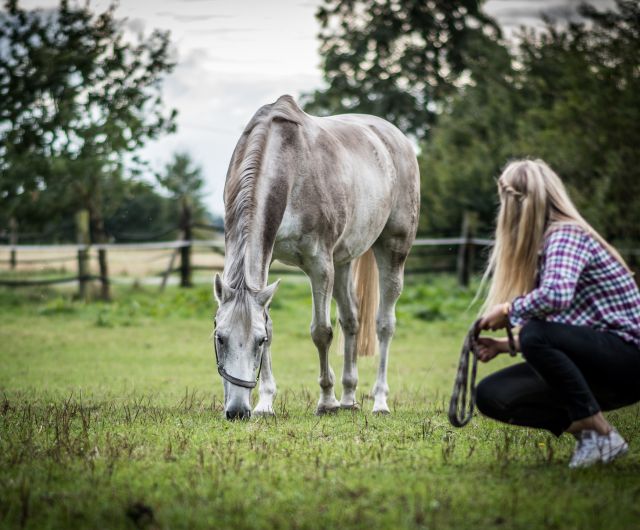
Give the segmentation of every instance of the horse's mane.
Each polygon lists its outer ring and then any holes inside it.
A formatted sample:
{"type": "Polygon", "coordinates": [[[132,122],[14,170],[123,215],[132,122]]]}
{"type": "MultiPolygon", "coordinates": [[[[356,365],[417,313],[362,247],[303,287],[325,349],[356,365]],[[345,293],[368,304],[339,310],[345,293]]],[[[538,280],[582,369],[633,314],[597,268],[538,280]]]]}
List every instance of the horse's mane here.
{"type": "Polygon", "coordinates": [[[263,106],[254,115],[244,130],[232,156],[227,175],[225,187],[225,237],[228,249],[228,242],[233,240],[233,255],[227,254],[224,274],[226,283],[234,289],[246,289],[245,266],[246,246],[255,212],[255,190],[261,167],[263,154],[271,123],[278,120],[300,124],[304,114],[291,96],[283,95],[275,103],[263,106]]]}

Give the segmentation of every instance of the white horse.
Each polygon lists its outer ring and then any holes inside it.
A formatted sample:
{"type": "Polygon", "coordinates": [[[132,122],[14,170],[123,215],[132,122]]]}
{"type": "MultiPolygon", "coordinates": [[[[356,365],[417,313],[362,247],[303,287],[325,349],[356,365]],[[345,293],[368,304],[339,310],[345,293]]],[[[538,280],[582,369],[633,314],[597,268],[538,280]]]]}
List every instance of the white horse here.
{"type": "Polygon", "coordinates": [[[281,96],[275,103],[261,107],[246,126],[230,160],[224,193],[226,258],[223,277],[215,276],[214,291],[218,304],[214,339],[219,373],[223,378],[227,419],[250,417],[250,391],[260,380],[259,399],[254,414],[274,414],[273,402],[276,391],[270,348],[272,328],[268,308],[279,282],[267,286],[268,268],[274,259],[299,267],[310,278],[313,300],[311,335],[319,354],[320,365],[318,414],[357,407],[356,392],[358,378],[356,356],[366,354],[363,344],[374,344],[376,330],[379,342],[380,364],[372,393],[374,400],[373,412],[388,413],[387,366],[389,347],[395,328],[395,304],[402,290],[404,264],[415,237],[419,207],[419,171],[413,146],[398,129],[385,120],[369,115],[340,115],[329,117],[314,117],[304,113],[290,96],[281,96]],[[333,334],[330,319],[331,295],[336,300],[344,341],[343,391],[340,403],[334,395],[334,375],[327,358],[333,334]],[[365,309],[377,303],[376,264],[379,272],[379,311],[365,309]],[[354,261],[359,260],[360,280],[353,280],[354,261]]]}

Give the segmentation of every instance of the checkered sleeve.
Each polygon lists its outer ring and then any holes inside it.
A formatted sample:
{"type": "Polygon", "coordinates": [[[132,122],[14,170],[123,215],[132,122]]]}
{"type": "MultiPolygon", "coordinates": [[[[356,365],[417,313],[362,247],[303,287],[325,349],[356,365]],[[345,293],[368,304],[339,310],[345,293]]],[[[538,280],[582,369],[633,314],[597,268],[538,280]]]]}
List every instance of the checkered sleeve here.
{"type": "Polygon", "coordinates": [[[591,250],[588,235],[578,226],[566,225],[555,230],[547,236],[543,249],[538,286],[528,294],[515,298],[511,306],[510,319],[513,325],[520,325],[532,318],[543,318],[547,315],[557,313],[569,307],[574,297],[576,286],[581,273],[591,258],[591,250]]]}

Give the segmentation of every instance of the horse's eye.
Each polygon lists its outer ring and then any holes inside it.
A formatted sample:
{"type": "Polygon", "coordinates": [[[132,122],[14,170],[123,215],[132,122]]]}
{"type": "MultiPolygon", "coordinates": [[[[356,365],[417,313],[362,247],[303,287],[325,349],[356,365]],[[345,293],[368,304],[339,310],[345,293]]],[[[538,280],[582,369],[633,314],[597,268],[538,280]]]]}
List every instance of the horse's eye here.
{"type": "Polygon", "coordinates": [[[268,342],[268,337],[264,336],[266,337],[261,338],[259,342],[259,343],[261,346],[265,344],[266,344],[267,340],[268,342]]]}
{"type": "Polygon", "coordinates": [[[224,345],[225,341],[225,340],[223,337],[216,333],[215,338],[216,340],[220,346],[224,345]]]}

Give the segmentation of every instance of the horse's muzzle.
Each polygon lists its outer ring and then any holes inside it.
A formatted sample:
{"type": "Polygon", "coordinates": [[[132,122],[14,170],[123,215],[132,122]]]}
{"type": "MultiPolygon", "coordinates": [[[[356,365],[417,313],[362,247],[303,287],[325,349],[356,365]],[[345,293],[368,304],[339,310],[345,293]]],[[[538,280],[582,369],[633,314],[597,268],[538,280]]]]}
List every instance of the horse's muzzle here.
{"type": "Polygon", "coordinates": [[[225,411],[226,419],[229,420],[245,420],[251,418],[251,409],[247,407],[242,406],[240,407],[232,407],[225,411]]]}

